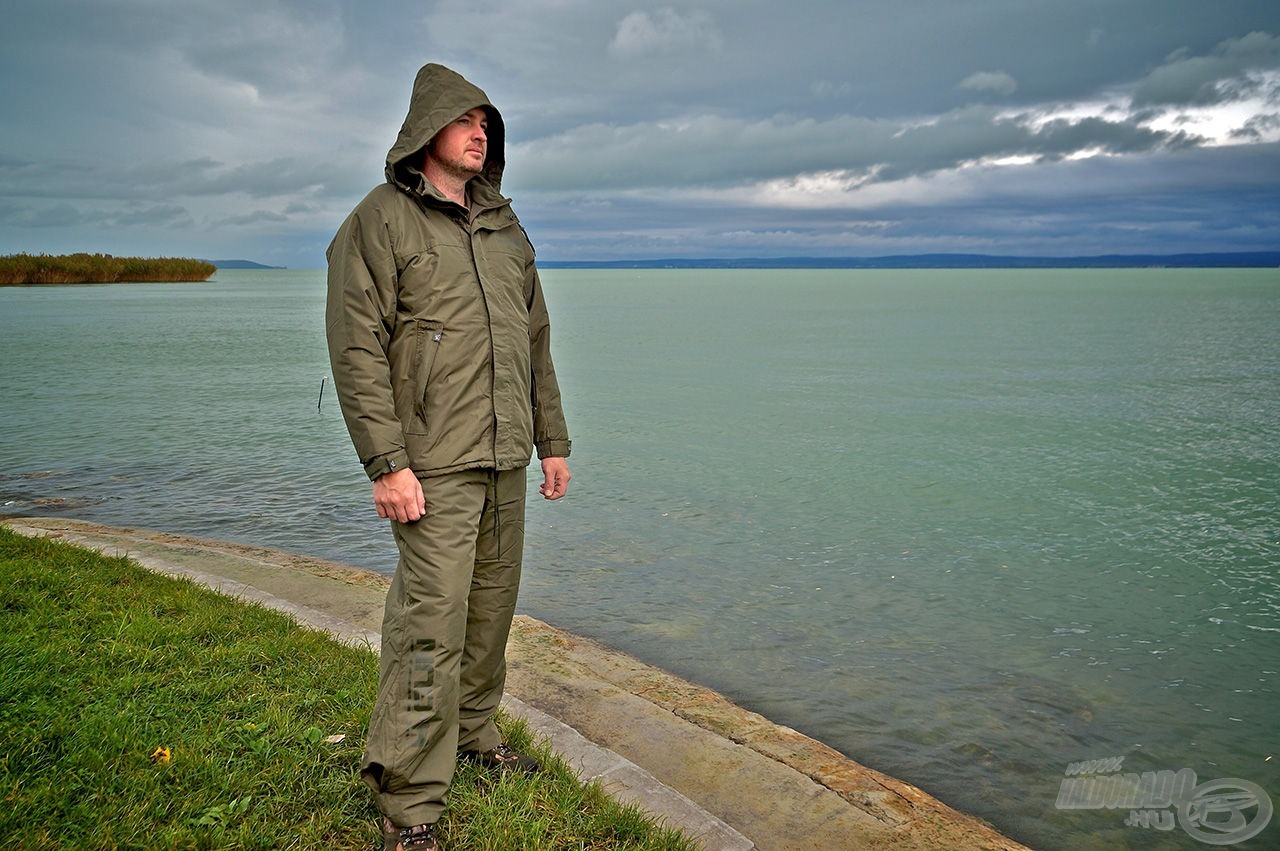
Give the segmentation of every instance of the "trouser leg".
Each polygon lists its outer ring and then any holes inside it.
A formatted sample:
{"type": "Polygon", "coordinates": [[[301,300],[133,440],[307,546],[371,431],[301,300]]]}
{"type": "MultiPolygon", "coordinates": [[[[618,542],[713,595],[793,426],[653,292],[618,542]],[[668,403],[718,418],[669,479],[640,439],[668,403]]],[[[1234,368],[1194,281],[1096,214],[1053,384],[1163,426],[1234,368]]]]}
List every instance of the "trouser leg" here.
{"type": "Polygon", "coordinates": [[[517,599],[523,553],[526,486],[526,470],[521,469],[493,474],[478,534],[474,573],[472,578],[467,616],[467,633],[461,664],[458,750],[463,751],[485,751],[495,747],[502,741],[492,717],[502,698],[506,672],[505,651],[517,599]]]}
{"type": "Polygon", "coordinates": [[[428,508],[423,519],[409,524],[391,523],[400,554],[384,613],[379,691],[371,718],[362,769],[363,779],[375,792],[379,808],[396,824],[404,826],[439,821],[455,766],[458,737],[459,683],[478,533],[492,476],[486,471],[471,471],[421,479],[428,508]]]}

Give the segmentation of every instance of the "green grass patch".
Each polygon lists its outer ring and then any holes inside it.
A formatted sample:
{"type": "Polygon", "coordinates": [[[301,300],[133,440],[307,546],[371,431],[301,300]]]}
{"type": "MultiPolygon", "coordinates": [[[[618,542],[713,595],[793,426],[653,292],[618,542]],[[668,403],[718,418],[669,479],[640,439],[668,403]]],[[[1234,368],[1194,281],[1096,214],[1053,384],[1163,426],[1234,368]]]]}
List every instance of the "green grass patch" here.
{"type": "MultiPolygon", "coordinates": [[[[271,610],[237,601],[189,583],[152,573],[132,562],[53,540],[21,536],[0,525],[0,848],[368,849],[380,846],[379,817],[357,773],[376,685],[378,660],[372,652],[346,647],[271,610]]],[[[448,849],[694,849],[692,842],[609,799],[595,784],[583,785],[517,721],[502,717],[503,733],[513,745],[539,753],[549,769],[534,776],[496,775],[471,765],[460,766],[441,832],[448,849]]]]}

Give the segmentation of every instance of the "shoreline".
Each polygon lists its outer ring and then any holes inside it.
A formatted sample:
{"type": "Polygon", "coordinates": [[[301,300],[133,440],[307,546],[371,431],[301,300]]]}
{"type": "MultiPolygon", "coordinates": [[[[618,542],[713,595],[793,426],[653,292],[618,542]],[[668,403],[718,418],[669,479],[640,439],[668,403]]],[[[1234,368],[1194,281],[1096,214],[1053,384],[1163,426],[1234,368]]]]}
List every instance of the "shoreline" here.
{"type": "MultiPolygon", "coordinates": [[[[619,651],[524,615],[516,615],[508,648],[508,710],[533,710],[544,733],[562,727],[638,769],[657,784],[640,783],[638,804],[701,838],[709,848],[750,848],[730,836],[744,837],[757,848],[946,848],[1012,851],[1025,848],[977,818],[955,810],[916,787],[862,765],[822,743],[734,704],[713,690],[682,679],[619,651]],[[660,800],[664,789],[704,810],[711,817],[703,824],[686,808],[667,806],[660,800]]],[[[62,518],[0,516],[0,521],[22,534],[45,535],[135,559],[151,569],[222,580],[221,591],[252,600],[264,596],[287,602],[287,606],[322,616],[319,623],[306,623],[343,639],[375,648],[389,577],[359,567],[263,547],[62,518]]],[[[619,798],[638,797],[622,772],[594,771],[583,763],[585,779],[599,778],[619,798]]]]}

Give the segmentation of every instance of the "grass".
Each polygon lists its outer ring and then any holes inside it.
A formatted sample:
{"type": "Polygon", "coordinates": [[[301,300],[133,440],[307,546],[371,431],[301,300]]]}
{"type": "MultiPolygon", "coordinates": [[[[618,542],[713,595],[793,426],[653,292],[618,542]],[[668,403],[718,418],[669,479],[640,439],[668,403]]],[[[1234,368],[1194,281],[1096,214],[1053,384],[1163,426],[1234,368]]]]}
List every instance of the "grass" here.
{"type": "MultiPolygon", "coordinates": [[[[363,849],[381,847],[377,813],[358,773],[365,729],[376,688],[377,657],[296,625],[284,615],[145,570],[134,562],[48,539],[27,538],[0,525],[0,848],[363,849]]],[[[584,785],[514,718],[499,719],[511,744],[537,752],[549,769],[536,775],[496,775],[471,765],[460,766],[441,833],[448,849],[662,849],[690,851],[696,847],[679,833],[656,826],[639,811],[613,802],[594,784],[584,785]]]]}
{"type": "Polygon", "coordinates": [[[216,270],[216,266],[206,261],[183,258],[152,258],[116,257],[111,255],[78,253],[69,255],[41,255],[19,254],[0,257],[0,285],[144,282],[179,282],[206,281],[216,270]]]}

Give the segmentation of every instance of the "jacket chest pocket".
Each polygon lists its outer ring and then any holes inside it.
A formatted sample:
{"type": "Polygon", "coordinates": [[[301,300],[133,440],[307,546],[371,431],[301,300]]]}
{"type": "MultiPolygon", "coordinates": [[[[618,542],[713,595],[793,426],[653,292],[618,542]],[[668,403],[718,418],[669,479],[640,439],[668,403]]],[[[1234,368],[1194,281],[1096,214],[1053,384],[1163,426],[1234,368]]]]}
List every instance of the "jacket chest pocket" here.
{"type": "Polygon", "coordinates": [[[427,434],[429,430],[428,399],[431,388],[431,375],[444,334],[444,324],[436,320],[415,320],[415,342],[412,362],[413,368],[413,415],[405,426],[406,433],[427,434]]]}
{"type": "Polygon", "coordinates": [[[528,267],[533,259],[531,249],[523,231],[513,219],[511,224],[496,230],[481,231],[475,243],[476,248],[475,261],[487,299],[497,299],[503,314],[511,316],[527,315],[525,286],[528,267]]]}

